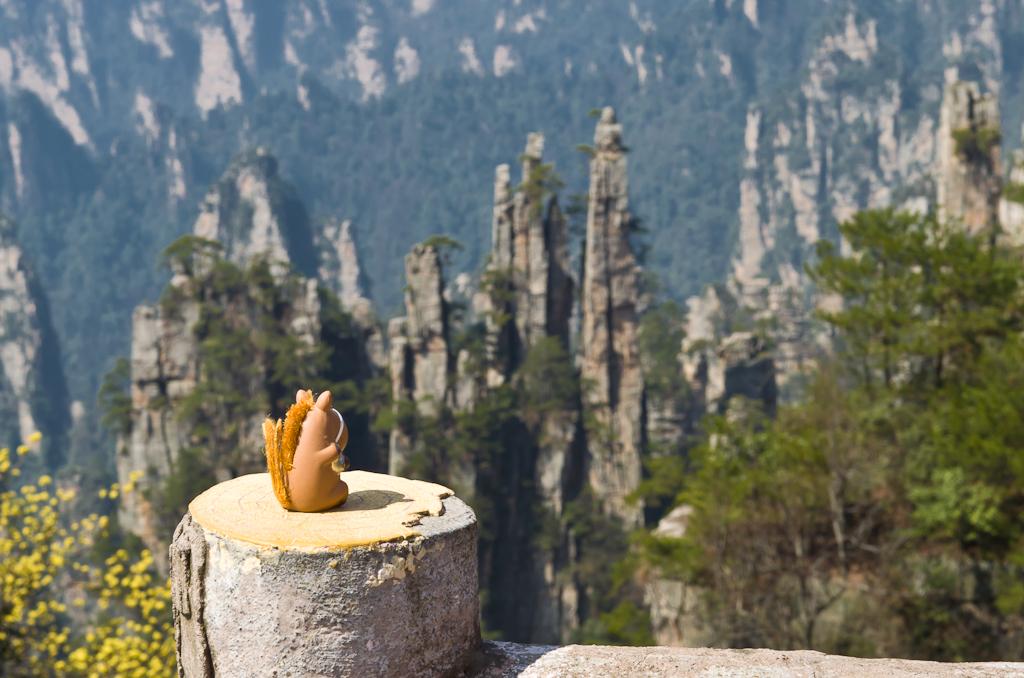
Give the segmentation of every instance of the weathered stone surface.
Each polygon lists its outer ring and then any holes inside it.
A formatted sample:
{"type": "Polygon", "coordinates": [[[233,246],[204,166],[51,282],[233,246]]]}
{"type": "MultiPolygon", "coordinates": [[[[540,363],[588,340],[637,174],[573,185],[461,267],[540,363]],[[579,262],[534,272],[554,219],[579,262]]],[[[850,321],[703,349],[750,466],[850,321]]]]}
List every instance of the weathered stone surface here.
{"type": "MultiPolygon", "coordinates": [[[[452,388],[457,364],[450,352],[449,339],[449,305],[444,295],[445,285],[440,256],[436,247],[419,244],[406,257],[406,316],[390,320],[389,328],[390,350],[389,367],[395,408],[401,407],[401,401],[413,400],[420,415],[435,416],[442,406],[454,404],[455,393],[452,388]]],[[[390,436],[388,471],[394,475],[401,474],[409,458],[416,448],[415,431],[405,430],[401,424],[393,429],[390,436]]],[[[459,490],[469,489],[460,485],[459,490]]]]}
{"type": "MultiPolygon", "coordinates": [[[[491,361],[485,377],[469,378],[460,355],[454,400],[457,408],[467,410],[482,391],[507,383],[526,359],[532,347],[552,336],[568,349],[573,283],[569,267],[567,222],[554,196],[544,204],[545,190],[536,171],[542,162],[544,136],[530,133],[523,156],[521,188],[512,191],[509,165],[499,165],[495,172],[492,230],[493,248],[483,288],[471,298],[474,311],[494,339],[489,348],[491,361]]],[[[561,574],[568,563],[569,538],[562,528],[555,547],[545,550],[532,549],[525,540],[520,548],[523,564],[492,563],[487,554],[482,555],[484,576],[500,571],[488,586],[524,586],[534,594],[505,619],[515,636],[557,643],[568,639],[569,630],[578,625],[578,594],[573,583],[561,574]]],[[[528,421],[526,436],[509,436],[503,443],[513,466],[532,474],[533,483],[523,483],[514,490],[524,504],[534,500],[534,493],[551,516],[559,520],[565,504],[567,485],[581,470],[584,452],[578,414],[573,403],[565,410],[549,411],[528,421]]],[[[523,533],[512,531],[506,539],[523,539],[523,533]]]]}
{"type": "MultiPolygon", "coordinates": [[[[552,197],[546,206],[540,202],[544,195],[525,190],[511,191],[509,165],[499,165],[495,171],[494,212],[492,227],[493,246],[490,270],[500,275],[505,287],[488,300],[485,311],[512,317],[513,322],[498,328],[489,315],[489,328],[497,335],[496,350],[504,358],[503,372],[491,380],[499,384],[520,365],[531,347],[544,337],[555,336],[568,346],[573,284],[569,266],[567,220],[558,206],[557,197],[552,197]]],[[[531,174],[542,162],[544,136],[536,133],[529,135],[522,161],[522,185],[531,182],[531,174]]]]}
{"type": "Polygon", "coordinates": [[[763,339],[749,332],[735,332],[724,340],[719,349],[719,359],[724,366],[724,395],[719,404],[720,411],[724,412],[729,400],[737,396],[760,402],[769,416],[774,416],[777,405],[777,391],[774,360],[765,353],[763,339]]]}
{"type": "Polygon", "coordinates": [[[335,292],[346,310],[352,312],[361,305],[367,302],[362,269],[354,240],[351,233],[351,220],[340,221],[332,217],[324,222],[321,236],[321,262],[319,270],[320,279],[335,292]]]}
{"type": "MultiPolygon", "coordinates": [[[[208,547],[202,597],[199,603],[215,676],[384,676],[435,677],[463,675],[479,657],[476,538],[476,519],[470,508],[439,486],[383,476],[387,489],[375,489],[373,474],[363,474],[365,481],[353,481],[353,492],[344,506],[313,517],[338,523],[334,530],[345,533],[345,521],[352,521],[364,531],[380,522],[383,536],[392,520],[415,522],[411,527],[395,524],[409,535],[389,542],[363,536],[341,548],[333,531],[318,548],[307,545],[314,535],[304,528],[293,532],[306,546],[258,545],[239,538],[223,526],[211,529],[198,520],[208,547]],[[400,483],[418,496],[421,486],[433,492],[437,507],[421,517],[405,514],[406,494],[400,483]]],[[[225,515],[233,509],[230,501],[217,508],[224,520],[242,525],[253,519],[240,513],[225,515]]],[[[215,488],[193,501],[193,507],[215,495],[215,488]]],[[[264,500],[276,503],[267,478],[264,500]]]]}
{"type": "Polygon", "coordinates": [[[627,527],[639,525],[642,519],[642,506],[627,506],[623,499],[639,486],[641,474],[642,416],[644,387],[637,338],[637,313],[638,291],[636,261],[628,238],[631,219],[628,207],[627,159],[622,144],[622,130],[611,107],[604,109],[595,133],[595,154],[590,165],[590,186],[582,302],[581,362],[583,378],[593,385],[585,393],[585,404],[593,413],[600,430],[588,431],[590,456],[589,481],[608,512],[622,519],[627,527]]]}
{"type": "MultiPolygon", "coordinates": [[[[131,390],[132,406],[130,431],[126,440],[119,440],[116,461],[119,482],[128,483],[133,473],[143,473],[137,484],[143,488],[168,476],[177,458],[179,450],[187,444],[187,432],[182,429],[174,410],[175,404],[194,390],[199,377],[199,356],[198,343],[192,329],[199,316],[198,303],[189,301],[181,304],[176,313],[164,316],[157,307],[141,305],[133,312],[131,355],[131,390]]],[[[153,553],[163,554],[167,537],[160,534],[150,503],[141,492],[122,493],[122,502],[119,508],[119,522],[123,528],[139,537],[153,553]]]]}
{"type": "MultiPolygon", "coordinates": [[[[144,491],[163,482],[172,472],[181,450],[194,444],[191,427],[179,417],[181,401],[192,393],[202,378],[201,350],[194,328],[200,317],[200,305],[193,292],[199,280],[179,272],[171,281],[182,297],[171,309],[140,304],[133,314],[131,358],[131,390],[132,406],[129,435],[118,442],[116,464],[119,482],[127,485],[134,473],[140,492],[123,493],[118,517],[122,527],[139,536],[154,554],[164,554],[169,536],[158,524],[152,507],[144,491]]],[[[217,480],[225,480],[235,475],[265,468],[261,424],[270,408],[263,372],[255,372],[249,381],[246,395],[252,401],[265,403],[260,412],[239,423],[241,454],[228,465],[225,460],[210,458],[217,480]]],[[[312,350],[321,340],[320,304],[316,280],[304,280],[285,317],[288,330],[307,349],[312,350]]],[[[240,326],[254,313],[249,309],[236,306],[228,310],[237,315],[240,326]]],[[[158,555],[157,566],[165,573],[167,564],[158,555]]]]}
{"type": "Polygon", "coordinates": [[[936,181],[937,201],[942,214],[950,218],[960,219],[967,230],[973,233],[994,229],[997,221],[1002,180],[1002,169],[1000,157],[1000,143],[997,139],[987,147],[969,147],[958,149],[954,135],[974,134],[983,136],[1000,132],[999,99],[994,95],[981,96],[978,84],[958,81],[947,87],[942,103],[936,143],[938,167],[936,181]]]}
{"type": "MultiPolygon", "coordinates": [[[[27,443],[31,434],[40,428],[50,438],[61,438],[69,427],[70,411],[55,335],[50,322],[46,297],[16,237],[15,223],[0,214],[0,315],[4,319],[0,327],[0,432],[4,447],[27,443]]],[[[62,441],[48,440],[56,445],[53,456],[47,463],[59,463],[62,441]]]]}
{"type": "MultiPolygon", "coordinates": [[[[1024,203],[1017,202],[1002,198],[999,205],[999,218],[1006,242],[1017,247],[1024,246],[1024,203]]],[[[1014,151],[1011,160],[1011,169],[1008,177],[1009,181],[1019,185],[1024,184],[1024,153],[1019,149],[1014,151]]]]}
{"type": "Polygon", "coordinates": [[[176,529],[170,551],[172,613],[175,629],[177,671],[179,678],[214,678],[212,657],[206,632],[205,607],[205,583],[208,561],[208,547],[203,529],[192,518],[191,514],[187,513],[176,529]]]}
{"type": "Polygon", "coordinates": [[[811,651],[778,651],[758,649],[725,650],[698,648],[578,646],[553,647],[507,643],[484,642],[485,665],[474,678],[785,678],[911,678],[921,676],[959,678],[1024,678],[1024,663],[999,662],[987,663],[946,663],[892,659],[865,659],[828,655],[811,651]]]}
{"type": "Polygon", "coordinates": [[[285,183],[277,174],[277,161],[265,148],[258,147],[235,158],[221,179],[210,187],[201,206],[201,212],[193,228],[194,235],[223,243],[226,258],[244,268],[254,256],[267,255],[272,261],[289,262],[310,278],[316,275],[318,265],[309,218],[293,187],[285,183]]]}
{"type": "Polygon", "coordinates": [[[449,346],[449,327],[448,306],[444,296],[445,286],[439,253],[436,247],[417,245],[406,257],[406,288],[407,333],[413,364],[412,368],[413,380],[412,396],[423,414],[436,412],[438,407],[448,400],[448,375],[453,369],[449,346]]]}

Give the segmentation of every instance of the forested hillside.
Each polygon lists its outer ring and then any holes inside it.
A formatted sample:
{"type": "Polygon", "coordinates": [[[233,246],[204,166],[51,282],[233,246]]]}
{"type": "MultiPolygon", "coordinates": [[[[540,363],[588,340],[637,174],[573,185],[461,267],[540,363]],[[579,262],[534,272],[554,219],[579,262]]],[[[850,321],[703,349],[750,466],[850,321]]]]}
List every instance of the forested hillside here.
{"type": "Polygon", "coordinates": [[[802,0],[727,2],[435,2],[243,1],[197,3],[6,1],[0,26],[0,124],[0,191],[4,208],[20,219],[22,237],[50,294],[73,397],[87,403],[114,355],[124,352],[130,309],[141,299],[156,300],[163,281],[151,266],[158,252],[191,225],[202,193],[238,149],[258,143],[269,147],[313,214],[352,220],[355,239],[372,273],[372,295],[384,315],[396,311],[403,252],[432,233],[450,233],[466,245],[457,262],[468,266],[489,249],[487,193],[493,166],[516,156],[528,131],[547,134],[546,157],[555,162],[572,194],[585,186],[575,145],[589,142],[588,111],[612,103],[631,134],[633,205],[652,236],[649,263],[679,300],[730,274],[740,241],[765,233],[764,251],[779,249],[782,261],[805,256],[811,235],[836,236],[835,222],[855,209],[931,193],[918,168],[932,159],[925,132],[935,128],[940,92],[951,70],[1001,95],[1007,149],[1017,146],[1022,93],[1021,8],[1017,2],[819,3],[802,0]],[[742,179],[757,174],[762,198],[741,205],[742,179]],[[788,146],[786,167],[780,167],[778,149],[788,146]]]}
{"type": "MultiPolygon", "coordinates": [[[[65,529],[51,510],[37,547],[65,555],[24,589],[0,628],[20,629],[25,605],[49,595],[53,580],[76,582],[105,633],[117,633],[99,610],[166,599],[159,583],[172,530],[194,496],[212,484],[263,468],[259,422],[287,405],[295,388],[331,389],[349,427],[354,466],[444,483],[472,506],[478,516],[481,617],[488,636],[523,642],[809,647],[850,654],[960,659],[1020,658],[1022,609],[1018,403],[1024,236],[1024,0],[815,1],[809,0],[449,0],[0,0],[0,212],[4,322],[0,332],[0,497],[11,510],[53,499],[82,536],[76,548],[47,543],[65,529]],[[131,590],[101,588],[102,566],[139,573],[131,590]]],[[[58,641],[26,641],[0,658],[26,670],[114,649],[72,650],[78,630],[58,641]]],[[[166,657],[165,614],[154,612],[147,631],[126,634],[166,657]]],[[[54,606],[28,634],[57,634],[67,611],[54,606]]]]}

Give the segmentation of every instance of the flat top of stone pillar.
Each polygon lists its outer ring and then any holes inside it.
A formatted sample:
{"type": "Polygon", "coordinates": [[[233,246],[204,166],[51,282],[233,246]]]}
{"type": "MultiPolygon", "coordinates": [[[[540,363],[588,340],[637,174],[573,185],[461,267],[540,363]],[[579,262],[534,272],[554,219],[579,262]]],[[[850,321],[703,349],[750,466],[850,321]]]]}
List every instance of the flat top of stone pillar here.
{"type": "Polygon", "coordinates": [[[326,548],[345,549],[420,535],[414,527],[425,515],[438,516],[442,510],[441,499],[453,495],[452,491],[440,485],[393,476],[353,470],[342,475],[349,488],[349,497],[343,505],[321,513],[290,512],[281,507],[274,495],[269,473],[242,476],[216,485],[194,499],[189,506],[193,519],[208,531],[246,542],[285,549],[305,550],[326,548]]]}

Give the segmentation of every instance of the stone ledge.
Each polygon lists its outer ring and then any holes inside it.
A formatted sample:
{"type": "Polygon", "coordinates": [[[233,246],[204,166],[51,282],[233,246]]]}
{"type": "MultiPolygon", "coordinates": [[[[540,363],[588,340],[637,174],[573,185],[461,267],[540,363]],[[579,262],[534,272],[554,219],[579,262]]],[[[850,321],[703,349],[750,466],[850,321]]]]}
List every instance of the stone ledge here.
{"type": "Polygon", "coordinates": [[[760,649],[738,649],[728,650],[701,648],[576,646],[556,647],[485,641],[484,652],[486,663],[472,678],[793,678],[862,678],[889,677],[1024,678],[1024,663],[997,662],[989,663],[943,663],[894,659],[865,659],[828,655],[812,651],[784,652],[760,649]]]}

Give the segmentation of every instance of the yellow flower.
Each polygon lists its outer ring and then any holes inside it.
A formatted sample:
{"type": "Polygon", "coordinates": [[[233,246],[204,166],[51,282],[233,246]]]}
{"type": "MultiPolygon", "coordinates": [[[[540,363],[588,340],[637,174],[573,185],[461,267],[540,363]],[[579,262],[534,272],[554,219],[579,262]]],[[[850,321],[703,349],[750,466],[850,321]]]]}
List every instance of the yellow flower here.
{"type": "Polygon", "coordinates": [[[34,431],[29,437],[29,442],[34,443],[39,442],[43,437],[41,431],[34,431]]]}

